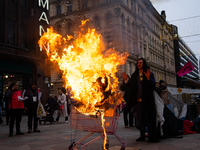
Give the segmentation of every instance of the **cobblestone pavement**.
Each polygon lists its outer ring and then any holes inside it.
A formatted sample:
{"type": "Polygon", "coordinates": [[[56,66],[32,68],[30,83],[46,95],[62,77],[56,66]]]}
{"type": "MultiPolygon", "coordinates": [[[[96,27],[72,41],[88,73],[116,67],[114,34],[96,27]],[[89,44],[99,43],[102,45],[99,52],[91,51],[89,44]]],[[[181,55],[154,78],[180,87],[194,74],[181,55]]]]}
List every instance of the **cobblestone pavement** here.
{"type": "MultiPolygon", "coordinates": [[[[51,124],[47,123],[46,125],[39,125],[40,133],[27,133],[27,116],[23,116],[21,124],[21,131],[25,133],[24,135],[13,135],[13,137],[8,137],[8,131],[9,133],[8,126],[4,123],[0,124],[0,150],[67,150],[72,141],[77,141],[89,133],[90,132],[84,131],[71,130],[70,125],[70,120],[68,123],[64,123],[64,118],[60,118],[60,122],[56,124],[51,124]]],[[[171,138],[162,140],[158,143],[148,143],[147,141],[139,142],[134,141],[139,137],[139,132],[135,127],[129,128],[124,128],[123,121],[123,117],[121,113],[119,120],[118,128],[117,132],[126,142],[126,150],[135,150],[139,149],[146,150],[200,150],[200,134],[193,134],[183,135],[183,138],[179,139],[177,138],[171,138]]],[[[121,145],[115,136],[111,135],[108,135],[109,139],[109,150],[120,150],[121,145]]],[[[94,143],[85,147],[85,150],[102,150],[103,140],[102,138],[94,143]]],[[[86,139],[84,143],[88,142],[99,135],[96,133],[86,139]]],[[[80,150],[80,145],[76,148],[80,150]]],[[[5,117],[2,118],[5,120],[5,117]]]]}

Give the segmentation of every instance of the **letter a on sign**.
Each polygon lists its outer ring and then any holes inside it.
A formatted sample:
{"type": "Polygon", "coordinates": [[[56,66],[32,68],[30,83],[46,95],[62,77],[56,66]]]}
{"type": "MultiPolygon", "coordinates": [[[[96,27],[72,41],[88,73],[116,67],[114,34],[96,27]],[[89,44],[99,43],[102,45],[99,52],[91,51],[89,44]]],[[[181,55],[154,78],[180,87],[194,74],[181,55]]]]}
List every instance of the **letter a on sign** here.
{"type": "Polygon", "coordinates": [[[40,17],[39,20],[39,21],[43,20],[46,21],[47,24],[49,24],[47,17],[45,12],[43,12],[40,17]]]}

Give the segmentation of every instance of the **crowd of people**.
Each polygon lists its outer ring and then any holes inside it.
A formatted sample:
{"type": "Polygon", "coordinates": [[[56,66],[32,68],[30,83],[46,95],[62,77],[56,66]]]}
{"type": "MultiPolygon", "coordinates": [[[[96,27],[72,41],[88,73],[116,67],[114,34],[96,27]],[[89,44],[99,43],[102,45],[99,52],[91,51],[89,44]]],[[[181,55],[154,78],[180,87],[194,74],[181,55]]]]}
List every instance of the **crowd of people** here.
{"type": "MultiPolygon", "coordinates": [[[[140,130],[140,136],[135,141],[144,141],[146,136],[145,133],[149,132],[148,133],[148,142],[159,142],[160,134],[157,127],[156,118],[156,111],[155,96],[154,91],[158,94],[164,103],[167,108],[173,112],[172,105],[171,101],[168,98],[168,94],[170,94],[166,86],[166,84],[162,79],[158,84],[158,88],[156,85],[154,74],[150,71],[150,67],[146,63],[145,59],[141,58],[137,60],[136,69],[134,73],[129,77],[124,71],[122,74],[123,82],[120,86],[120,90],[124,92],[124,99],[122,107],[124,123],[125,128],[131,127],[135,127],[140,130]]],[[[5,109],[6,113],[6,124],[9,125],[9,137],[13,136],[14,121],[16,124],[16,135],[23,135],[20,129],[20,123],[22,119],[22,115],[24,110],[27,112],[28,120],[28,133],[37,132],[41,132],[38,128],[38,122],[37,111],[38,103],[43,100],[42,93],[39,87],[37,90],[37,83],[30,84],[30,89],[23,93],[18,90],[18,83],[14,82],[8,88],[5,93],[4,100],[6,105],[5,109]],[[26,97],[26,100],[22,99],[26,97]]],[[[53,97],[50,93],[46,103],[50,106],[55,104],[53,103],[59,103],[59,108],[57,111],[57,115],[56,120],[58,123],[60,118],[64,118],[64,122],[68,122],[68,117],[70,114],[70,103],[66,95],[66,91],[63,87],[59,92],[59,96],[53,97]]],[[[2,103],[0,103],[0,123],[3,123],[1,111],[2,103]]]]}
{"type": "MultiPolygon", "coordinates": [[[[25,134],[20,130],[20,124],[22,120],[23,113],[27,114],[28,120],[28,129],[27,133],[37,132],[41,132],[38,128],[38,121],[39,119],[37,115],[38,107],[38,103],[43,101],[43,97],[40,88],[37,88],[37,84],[33,83],[31,84],[29,89],[28,90],[20,91],[17,82],[13,82],[8,88],[5,92],[4,99],[0,100],[0,125],[4,122],[2,118],[2,114],[3,100],[5,103],[6,121],[6,125],[9,125],[9,137],[13,136],[14,125],[16,125],[16,135],[21,135],[25,134]]],[[[65,122],[68,122],[68,116],[70,113],[70,103],[66,103],[68,102],[68,98],[65,93],[66,93],[65,89],[63,87],[59,92],[59,96],[52,97],[50,93],[47,103],[50,107],[56,102],[59,106],[59,108],[57,111],[57,116],[56,121],[58,122],[60,117],[63,117],[65,122]]]]}

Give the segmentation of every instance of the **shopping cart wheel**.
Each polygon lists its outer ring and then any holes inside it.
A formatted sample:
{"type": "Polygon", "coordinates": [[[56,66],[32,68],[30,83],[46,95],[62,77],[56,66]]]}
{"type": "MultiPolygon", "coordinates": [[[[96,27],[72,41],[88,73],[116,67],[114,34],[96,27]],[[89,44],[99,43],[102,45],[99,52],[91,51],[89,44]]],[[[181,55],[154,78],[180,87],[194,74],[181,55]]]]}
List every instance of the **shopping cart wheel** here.
{"type": "Polygon", "coordinates": [[[121,149],[119,150],[125,150],[125,147],[121,147],[121,149]]]}

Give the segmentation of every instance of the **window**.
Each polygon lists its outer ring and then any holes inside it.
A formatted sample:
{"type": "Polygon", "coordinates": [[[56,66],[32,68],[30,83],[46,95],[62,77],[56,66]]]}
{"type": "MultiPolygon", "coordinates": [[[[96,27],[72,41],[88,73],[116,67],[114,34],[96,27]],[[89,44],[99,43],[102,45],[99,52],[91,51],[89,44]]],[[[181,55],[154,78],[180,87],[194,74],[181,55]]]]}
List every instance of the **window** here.
{"type": "Polygon", "coordinates": [[[110,0],[105,0],[105,4],[106,3],[110,2],[110,0]]]}
{"type": "Polygon", "coordinates": [[[61,14],[61,5],[57,5],[59,6],[56,6],[56,10],[58,16],[59,15],[61,14]]]}
{"type": "Polygon", "coordinates": [[[132,34],[135,34],[135,25],[133,21],[132,26],[132,34]]]}
{"type": "Polygon", "coordinates": [[[121,20],[123,29],[125,26],[125,18],[123,14],[122,13],[121,20]]]}
{"type": "Polygon", "coordinates": [[[133,10],[133,2],[131,2],[131,10],[133,10]]]}
{"type": "Polygon", "coordinates": [[[106,20],[107,24],[110,24],[108,25],[112,24],[112,16],[109,12],[106,16],[106,20]]]}
{"type": "Polygon", "coordinates": [[[72,2],[69,2],[68,0],[67,5],[67,12],[72,12],[72,2]]]}
{"type": "Polygon", "coordinates": [[[15,22],[10,20],[8,20],[7,23],[7,43],[13,45],[15,45],[15,22]]]}
{"type": "Polygon", "coordinates": [[[114,47],[113,46],[113,41],[111,36],[107,36],[106,39],[107,37],[107,49],[114,47]]]}
{"type": "Polygon", "coordinates": [[[96,29],[99,29],[100,25],[99,18],[97,15],[94,19],[94,25],[96,29]]]}
{"type": "Polygon", "coordinates": [[[67,33],[69,34],[73,34],[72,25],[72,23],[68,23],[67,28],[67,33]]]}
{"type": "Polygon", "coordinates": [[[130,31],[130,21],[128,17],[127,22],[127,30],[130,31]]]}
{"type": "Polygon", "coordinates": [[[23,48],[27,48],[28,46],[27,40],[28,42],[27,37],[27,25],[22,24],[21,27],[21,47],[23,48]]]}
{"type": "Polygon", "coordinates": [[[93,0],[94,4],[94,6],[97,6],[98,4],[98,0],[93,0]]]}
{"type": "Polygon", "coordinates": [[[62,25],[58,25],[57,28],[57,33],[60,34],[61,34],[62,27],[60,26],[62,25]]]}
{"type": "Polygon", "coordinates": [[[129,7],[128,2],[128,0],[125,0],[125,4],[128,8],[129,7]]]}
{"type": "Polygon", "coordinates": [[[83,0],[83,9],[86,9],[87,7],[87,0],[83,0]]]}
{"type": "Polygon", "coordinates": [[[21,6],[27,8],[28,7],[28,3],[27,0],[21,0],[21,6]]]}

